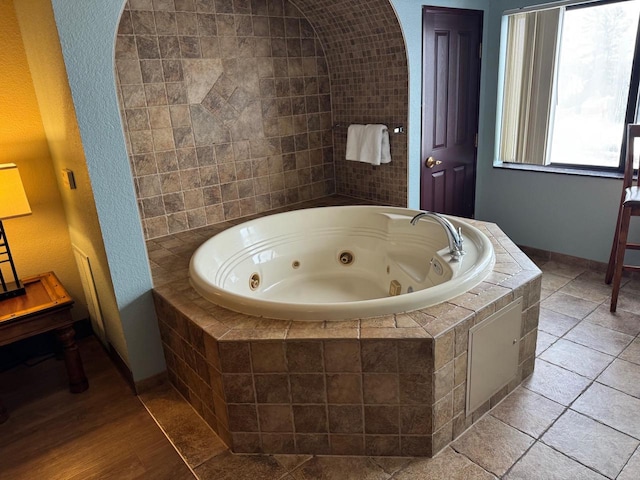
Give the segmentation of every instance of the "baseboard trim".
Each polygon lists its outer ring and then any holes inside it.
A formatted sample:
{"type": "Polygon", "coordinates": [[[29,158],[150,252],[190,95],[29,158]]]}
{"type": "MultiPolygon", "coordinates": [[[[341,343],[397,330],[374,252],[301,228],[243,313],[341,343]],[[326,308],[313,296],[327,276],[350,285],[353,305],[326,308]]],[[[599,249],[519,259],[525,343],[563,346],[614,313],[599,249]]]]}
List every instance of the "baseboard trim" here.
{"type": "Polygon", "coordinates": [[[600,262],[583,258],[535,248],[522,245],[517,245],[524,253],[535,261],[555,261],[568,264],[585,267],[597,271],[606,271],[607,267],[607,263],[600,262]]]}
{"type": "Polygon", "coordinates": [[[132,373],[126,363],[117,351],[109,341],[108,343],[107,353],[119,372],[123,377],[131,389],[133,394],[136,394],[136,388],[132,373]]]}
{"type": "Polygon", "coordinates": [[[168,383],[168,377],[166,369],[165,371],[159,373],[145,379],[134,382],[135,388],[138,395],[143,394],[155,388],[164,384],[168,383]]]}

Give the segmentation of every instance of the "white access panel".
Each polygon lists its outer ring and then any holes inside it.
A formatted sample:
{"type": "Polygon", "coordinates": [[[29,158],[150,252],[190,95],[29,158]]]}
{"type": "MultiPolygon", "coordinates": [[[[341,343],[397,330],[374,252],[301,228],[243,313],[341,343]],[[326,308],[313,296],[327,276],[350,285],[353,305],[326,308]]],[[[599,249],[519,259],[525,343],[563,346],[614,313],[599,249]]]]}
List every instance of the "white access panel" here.
{"type": "Polygon", "coordinates": [[[87,307],[91,324],[94,332],[106,347],[108,343],[104,323],[94,279],[89,258],[85,253],[74,244],[72,244],[76,261],[79,269],[81,281],[87,303],[87,307]]]}
{"type": "Polygon", "coordinates": [[[510,304],[473,327],[469,331],[466,414],[468,415],[482,405],[516,376],[518,369],[518,362],[522,317],[522,298],[518,298],[510,304]]]}

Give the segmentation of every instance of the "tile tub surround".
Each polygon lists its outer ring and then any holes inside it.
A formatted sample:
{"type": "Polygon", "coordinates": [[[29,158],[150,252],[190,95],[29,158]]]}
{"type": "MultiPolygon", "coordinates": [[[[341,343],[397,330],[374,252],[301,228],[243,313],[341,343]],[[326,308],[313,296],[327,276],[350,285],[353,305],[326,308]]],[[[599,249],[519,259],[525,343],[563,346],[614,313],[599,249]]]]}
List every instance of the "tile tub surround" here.
{"type": "MultiPolygon", "coordinates": [[[[340,2],[333,0],[295,0],[296,4],[314,26],[324,46],[331,78],[332,111],[334,122],[345,126],[351,123],[384,123],[391,129],[403,125],[408,133],[410,127],[408,123],[408,64],[403,34],[394,9],[388,0],[360,0],[356,2],[340,2]]],[[[407,206],[407,135],[390,135],[392,163],[375,167],[367,164],[345,160],[346,140],[346,127],[334,130],[334,148],[336,193],[369,200],[390,205],[407,206]]]]}
{"type": "Polygon", "coordinates": [[[188,284],[184,275],[192,251],[211,233],[211,227],[198,238],[198,230],[149,242],[149,254],[157,279],[154,294],[169,376],[173,384],[235,453],[300,453],[389,456],[431,456],[449,444],[533,372],[542,272],[493,224],[471,221],[490,237],[496,250],[497,261],[492,274],[475,289],[447,302],[419,311],[382,317],[338,322],[296,322],[264,319],[231,312],[202,299],[188,284]],[[465,416],[468,329],[520,296],[524,300],[518,376],[470,416],[465,416]],[[175,270],[177,278],[171,279],[165,270],[175,270]]]}
{"type": "Polygon", "coordinates": [[[333,123],[385,123],[391,128],[401,124],[408,130],[408,72],[403,35],[397,18],[388,0],[363,0],[359,2],[262,0],[130,0],[125,6],[118,30],[115,55],[118,96],[143,227],[147,239],[199,228],[338,192],[391,205],[406,205],[407,179],[407,135],[391,135],[392,164],[379,167],[345,161],[346,128],[332,129],[333,123]]]}
{"type": "Polygon", "coordinates": [[[179,1],[157,2],[132,0],[127,3],[120,20],[115,51],[116,76],[122,117],[141,216],[146,238],[153,238],[216,223],[331,194],[335,190],[331,121],[330,77],[323,48],[313,28],[298,8],[288,1],[179,1]]]}

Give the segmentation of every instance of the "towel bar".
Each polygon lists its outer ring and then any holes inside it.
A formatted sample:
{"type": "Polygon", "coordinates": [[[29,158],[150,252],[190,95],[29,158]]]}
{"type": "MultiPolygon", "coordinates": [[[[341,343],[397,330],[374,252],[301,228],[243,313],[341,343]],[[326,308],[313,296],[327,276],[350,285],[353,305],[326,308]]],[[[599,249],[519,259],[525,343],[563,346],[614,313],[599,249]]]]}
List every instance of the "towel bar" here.
{"type": "MultiPolygon", "coordinates": [[[[405,130],[404,126],[398,126],[391,129],[392,133],[397,134],[404,134],[405,130]]],[[[349,125],[345,124],[335,123],[332,128],[334,129],[341,128],[348,128],[349,125]]]]}

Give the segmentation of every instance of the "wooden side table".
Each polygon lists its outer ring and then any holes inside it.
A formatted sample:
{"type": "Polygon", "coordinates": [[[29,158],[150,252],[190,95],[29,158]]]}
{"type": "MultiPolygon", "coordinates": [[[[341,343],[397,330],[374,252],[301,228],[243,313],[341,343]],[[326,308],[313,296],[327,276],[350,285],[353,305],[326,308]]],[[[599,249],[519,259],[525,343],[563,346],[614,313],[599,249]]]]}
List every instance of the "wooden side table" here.
{"type": "MultiPolygon", "coordinates": [[[[68,294],[53,272],[48,272],[21,280],[26,287],[26,294],[0,301],[0,346],[4,345],[42,333],[54,330],[58,339],[62,344],[65,364],[69,379],[69,388],[72,393],[79,393],[85,391],[88,387],[88,381],[84,372],[79,351],[74,339],[73,320],[70,312],[74,301],[68,294]]],[[[5,408],[0,401],[0,424],[9,418],[5,408]]]]}

